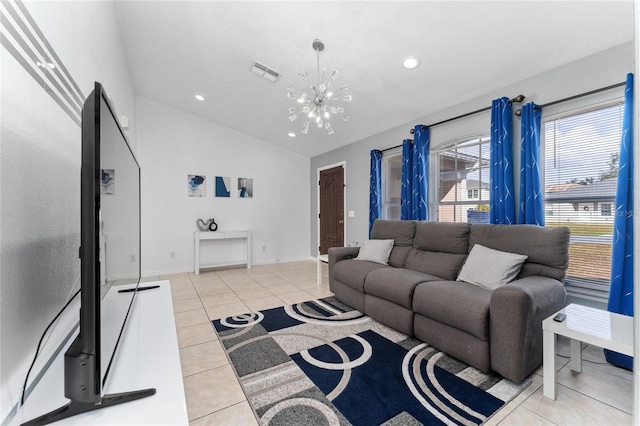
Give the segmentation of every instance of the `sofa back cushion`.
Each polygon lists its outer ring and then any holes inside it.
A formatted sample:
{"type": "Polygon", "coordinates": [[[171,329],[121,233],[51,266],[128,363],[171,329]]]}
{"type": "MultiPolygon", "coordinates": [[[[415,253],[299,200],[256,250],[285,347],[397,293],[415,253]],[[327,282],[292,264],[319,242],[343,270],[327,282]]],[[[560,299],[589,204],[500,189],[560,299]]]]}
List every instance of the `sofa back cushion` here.
{"type": "Polygon", "coordinates": [[[447,280],[455,280],[462,265],[468,253],[468,245],[470,225],[463,223],[425,222],[417,222],[413,246],[409,251],[405,266],[406,268],[437,276],[447,280]]]}
{"type": "Polygon", "coordinates": [[[392,220],[385,220],[377,219],[374,223],[371,232],[370,239],[394,239],[394,246],[389,257],[389,265],[395,267],[404,268],[409,250],[413,245],[416,228],[416,222],[412,221],[392,220]]]}
{"type": "Polygon", "coordinates": [[[546,276],[560,281],[564,280],[566,270],[568,266],[569,256],[568,252],[570,232],[567,227],[541,227],[534,225],[494,225],[478,224],[471,227],[469,239],[469,249],[476,243],[497,250],[520,254],[528,256],[517,278],[521,278],[534,275],[546,276]]]}

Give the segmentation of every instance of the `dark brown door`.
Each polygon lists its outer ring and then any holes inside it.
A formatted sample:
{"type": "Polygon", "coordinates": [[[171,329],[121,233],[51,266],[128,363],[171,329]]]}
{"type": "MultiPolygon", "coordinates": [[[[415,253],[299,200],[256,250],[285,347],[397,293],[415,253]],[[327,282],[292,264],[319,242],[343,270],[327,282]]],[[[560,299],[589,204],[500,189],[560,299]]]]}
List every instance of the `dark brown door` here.
{"type": "Polygon", "coordinates": [[[319,216],[320,226],[320,254],[327,254],[329,247],[340,247],[344,246],[344,170],[342,166],[320,171],[320,177],[319,187],[320,193],[320,212],[319,216]]]}

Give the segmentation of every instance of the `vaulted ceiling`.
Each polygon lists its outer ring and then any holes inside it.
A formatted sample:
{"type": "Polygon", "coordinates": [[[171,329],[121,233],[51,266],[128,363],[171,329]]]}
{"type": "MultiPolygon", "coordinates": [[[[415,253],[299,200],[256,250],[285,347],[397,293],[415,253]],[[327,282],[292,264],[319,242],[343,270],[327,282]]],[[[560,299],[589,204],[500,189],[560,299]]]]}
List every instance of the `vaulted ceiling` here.
{"type": "Polygon", "coordinates": [[[117,7],[136,93],[140,95],[309,157],[314,156],[478,97],[545,71],[633,39],[632,1],[228,1],[119,1],[117,7]],[[311,45],[316,37],[324,42],[326,48],[320,54],[320,67],[341,72],[336,83],[347,84],[354,101],[344,104],[350,117],[346,124],[336,116],[331,120],[336,133],[329,136],[325,130],[311,126],[307,135],[301,134],[302,118],[290,122],[287,110],[295,104],[286,97],[288,83],[304,88],[297,74],[306,70],[314,78],[316,73],[316,54],[311,45]],[[255,60],[282,74],[272,83],[250,71],[255,60]],[[418,56],[422,63],[416,70],[405,70],[400,61],[408,55],[418,56]],[[195,94],[204,95],[205,101],[195,100],[195,94]]]}

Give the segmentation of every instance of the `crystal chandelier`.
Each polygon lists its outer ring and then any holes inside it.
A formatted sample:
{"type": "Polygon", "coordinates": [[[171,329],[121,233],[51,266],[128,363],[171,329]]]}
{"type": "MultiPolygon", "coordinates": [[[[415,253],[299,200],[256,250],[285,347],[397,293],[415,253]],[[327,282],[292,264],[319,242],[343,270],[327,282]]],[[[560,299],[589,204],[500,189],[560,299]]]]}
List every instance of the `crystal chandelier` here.
{"type": "Polygon", "coordinates": [[[325,67],[320,74],[319,55],[324,48],[323,42],[317,39],[311,44],[317,55],[317,77],[314,85],[306,71],[298,74],[301,80],[308,84],[310,91],[298,90],[291,83],[287,87],[287,98],[296,102],[297,106],[289,108],[289,118],[292,122],[296,120],[299,114],[303,114],[306,119],[301,130],[302,134],[307,134],[311,121],[315,123],[318,128],[325,128],[330,136],[335,132],[330,122],[331,115],[339,114],[342,120],[347,121],[349,118],[341,104],[352,100],[352,96],[345,93],[349,88],[346,84],[334,91],[330,89],[340,73],[335,69],[329,76],[325,67]]]}

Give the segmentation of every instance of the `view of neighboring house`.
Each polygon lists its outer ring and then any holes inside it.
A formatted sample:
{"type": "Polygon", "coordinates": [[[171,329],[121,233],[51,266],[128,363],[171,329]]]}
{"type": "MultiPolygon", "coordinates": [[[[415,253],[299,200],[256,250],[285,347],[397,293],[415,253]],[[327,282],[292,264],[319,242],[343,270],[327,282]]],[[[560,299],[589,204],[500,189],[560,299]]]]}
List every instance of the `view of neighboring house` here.
{"type": "Polygon", "coordinates": [[[545,190],[545,214],[547,223],[563,223],[568,222],[613,224],[617,177],[598,181],[577,183],[571,183],[552,185],[548,185],[545,190]]]}

